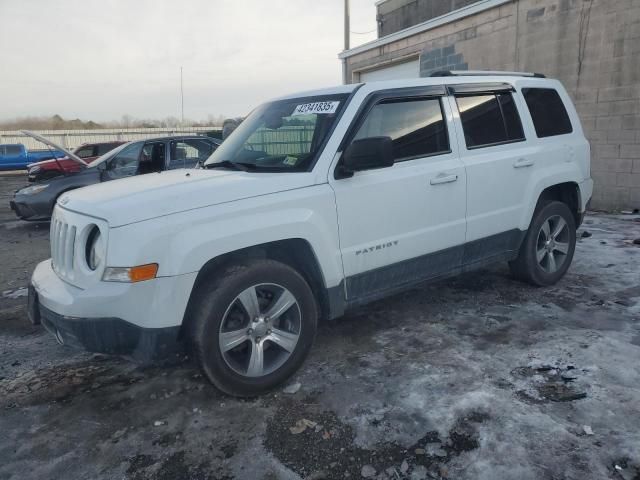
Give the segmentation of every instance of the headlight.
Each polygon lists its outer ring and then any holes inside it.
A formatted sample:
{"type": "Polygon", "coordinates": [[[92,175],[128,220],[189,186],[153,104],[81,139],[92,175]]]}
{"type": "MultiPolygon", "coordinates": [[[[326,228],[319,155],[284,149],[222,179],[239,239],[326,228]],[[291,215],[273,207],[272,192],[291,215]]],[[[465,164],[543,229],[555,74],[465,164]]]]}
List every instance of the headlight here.
{"type": "Polygon", "coordinates": [[[38,184],[40,185],[35,185],[24,188],[18,191],[19,194],[30,195],[36,194],[42,191],[48,187],[50,185],[46,184],[38,184]]]}
{"type": "Polygon", "coordinates": [[[35,166],[30,168],[29,167],[28,174],[33,174],[38,173],[41,169],[41,167],[39,166],[35,166]]]}
{"type": "Polygon", "coordinates": [[[87,238],[85,253],[86,261],[88,266],[91,270],[95,270],[103,263],[105,254],[104,248],[104,244],[100,230],[97,226],[94,226],[87,238]]]}

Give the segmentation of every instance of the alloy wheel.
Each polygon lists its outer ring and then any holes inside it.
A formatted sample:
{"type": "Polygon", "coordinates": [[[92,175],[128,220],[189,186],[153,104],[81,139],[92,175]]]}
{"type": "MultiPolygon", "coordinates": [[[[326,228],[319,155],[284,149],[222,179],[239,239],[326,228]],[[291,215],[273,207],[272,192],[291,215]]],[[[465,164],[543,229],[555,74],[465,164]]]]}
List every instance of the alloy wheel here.
{"type": "Polygon", "coordinates": [[[536,245],[536,258],[538,263],[543,270],[548,273],[554,273],[560,269],[566,260],[569,250],[569,240],[570,242],[569,228],[567,223],[560,215],[554,215],[544,221],[539,232],[536,245]]]}
{"type": "Polygon", "coordinates": [[[302,325],[301,310],[297,300],[291,292],[283,286],[275,284],[258,284],[250,287],[241,292],[231,303],[225,313],[219,329],[219,347],[226,364],[238,374],[249,377],[262,377],[280,368],[292,354],[299,340],[302,325]]]}

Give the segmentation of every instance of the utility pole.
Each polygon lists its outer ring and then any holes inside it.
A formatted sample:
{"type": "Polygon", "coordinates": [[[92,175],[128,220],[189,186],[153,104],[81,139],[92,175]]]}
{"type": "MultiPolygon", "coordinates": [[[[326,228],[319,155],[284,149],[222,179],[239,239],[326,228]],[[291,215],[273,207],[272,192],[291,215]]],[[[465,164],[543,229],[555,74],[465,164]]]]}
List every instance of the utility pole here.
{"type": "MultiPolygon", "coordinates": [[[[344,51],[349,50],[350,46],[350,15],[349,0],[344,0],[344,51]]],[[[347,84],[347,71],[346,58],[342,58],[342,70],[343,84],[347,84]]]]}
{"type": "Polygon", "coordinates": [[[184,104],[183,83],[183,68],[181,65],[180,70],[180,82],[181,102],[181,123],[183,127],[184,125],[184,104]]]}
{"type": "Polygon", "coordinates": [[[350,46],[350,25],[349,0],[344,0],[344,50],[349,50],[350,46]]]}

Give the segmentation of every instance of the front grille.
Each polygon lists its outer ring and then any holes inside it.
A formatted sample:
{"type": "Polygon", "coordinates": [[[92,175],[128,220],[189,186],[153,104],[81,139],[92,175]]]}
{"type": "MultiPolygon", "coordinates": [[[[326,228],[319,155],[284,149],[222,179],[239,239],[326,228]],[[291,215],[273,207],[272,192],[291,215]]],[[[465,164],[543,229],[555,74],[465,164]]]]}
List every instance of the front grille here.
{"type": "Polygon", "coordinates": [[[52,265],[54,271],[63,279],[73,279],[74,265],[74,254],[76,235],[76,228],[55,217],[51,221],[50,238],[52,265]]]}

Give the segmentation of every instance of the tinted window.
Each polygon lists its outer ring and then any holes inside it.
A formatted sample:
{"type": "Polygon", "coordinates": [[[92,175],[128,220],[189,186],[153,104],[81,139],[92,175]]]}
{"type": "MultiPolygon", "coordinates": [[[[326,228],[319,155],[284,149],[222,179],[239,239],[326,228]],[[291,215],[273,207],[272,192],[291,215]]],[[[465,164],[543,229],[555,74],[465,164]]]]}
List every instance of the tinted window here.
{"type": "Polygon", "coordinates": [[[375,105],[368,114],[353,140],[381,136],[387,136],[392,139],[394,159],[398,160],[430,155],[449,151],[449,145],[446,127],[439,99],[416,99],[412,100],[392,100],[384,101],[375,105]]]}
{"type": "Polygon", "coordinates": [[[546,137],[571,133],[573,130],[568,114],[562,101],[557,91],[553,89],[531,88],[524,88],[522,92],[530,112],[533,121],[537,136],[541,138],[546,137]]]}
{"type": "Polygon", "coordinates": [[[17,145],[8,145],[6,146],[5,147],[5,154],[9,156],[16,156],[21,155],[22,151],[21,147],[17,145]]]}
{"type": "Polygon", "coordinates": [[[108,165],[109,175],[110,178],[120,178],[134,175],[137,173],[140,154],[143,144],[141,143],[136,143],[127,146],[118,154],[114,158],[110,160],[108,165]]]}
{"type": "Polygon", "coordinates": [[[175,141],[171,142],[171,151],[169,169],[184,168],[192,168],[200,161],[204,161],[210,156],[214,149],[212,143],[205,140],[195,139],[186,139],[188,140],[175,141]]]}
{"type": "Polygon", "coordinates": [[[96,155],[99,156],[103,155],[108,152],[120,145],[119,143],[107,143],[105,144],[100,144],[95,147],[97,147],[97,151],[96,155]]]}
{"type": "Polygon", "coordinates": [[[468,95],[456,97],[464,132],[467,147],[472,148],[514,141],[519,141],[524,139],[522,127],[515,103],[510,93],[468,95]]]}
{"type": "Polygon", "coordinates": [[[148,143],[144,145],[140,159],[137,174],[143,174],[163,171],[165,168],[165,145],[162,141],[158,143],[148,143]]]}

